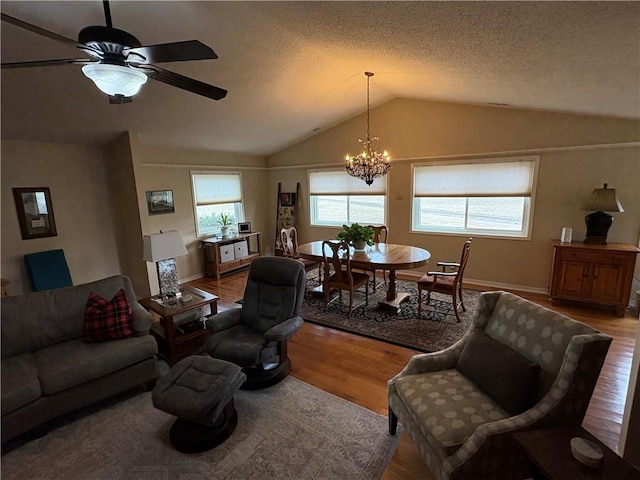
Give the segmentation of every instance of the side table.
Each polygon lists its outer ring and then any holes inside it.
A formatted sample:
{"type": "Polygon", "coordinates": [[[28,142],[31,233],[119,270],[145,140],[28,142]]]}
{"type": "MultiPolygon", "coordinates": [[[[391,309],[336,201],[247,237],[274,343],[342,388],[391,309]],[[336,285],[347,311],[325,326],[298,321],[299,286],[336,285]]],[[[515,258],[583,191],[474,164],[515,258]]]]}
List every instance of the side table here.
{"type": "Polygon", "coordinates": [[[196,329],[185,331],[173,324],[176,318],[196,309],[210,305],[211,314],[217,313],[217,296],[193,287],[184,287],[180,292],[175,304],[170,305],[164,304],[159,296],[147,297],[139,300],[140,304],[148,310],[158,315],[161,320],[152,326],[151,334],[155,337],[160,355],[166,359],[169,364],[173,365],[180,360],[194,353],[205,344],[210,334],[203,324],[196,329]]]}
{"type": "Polygon", "coordinates": [[[594,479],[605,480],[640,480],[640,472],[583,428],[579,426],[569,426],[517,432],[512,434],[536,472],[535,479],[564,480],[590,480],[594,479]],[[571,451],[570,440],[575,437],[581,437],[590,440],[599,445],[603,452],[603,459],[602,466],[596,468],[584,465],[575,458],[571,451]]]}

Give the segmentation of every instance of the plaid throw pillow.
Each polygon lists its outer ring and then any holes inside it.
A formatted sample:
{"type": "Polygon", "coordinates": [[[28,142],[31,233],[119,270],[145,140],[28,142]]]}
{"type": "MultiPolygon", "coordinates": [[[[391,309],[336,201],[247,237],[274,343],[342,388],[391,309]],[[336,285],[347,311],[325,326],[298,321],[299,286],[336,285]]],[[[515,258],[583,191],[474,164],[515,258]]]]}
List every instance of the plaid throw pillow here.
{"type": "Polygon", "coordinates": [[[124,338],[131,337],[134,333],[131,327],[132,310],[128,303],[126,295],[121,288],[114,296],[112,300],[108,301],[104,299],[94,292],[90,292],[85,311],[83,338],[85,342],[100,342],[124,338]]]}

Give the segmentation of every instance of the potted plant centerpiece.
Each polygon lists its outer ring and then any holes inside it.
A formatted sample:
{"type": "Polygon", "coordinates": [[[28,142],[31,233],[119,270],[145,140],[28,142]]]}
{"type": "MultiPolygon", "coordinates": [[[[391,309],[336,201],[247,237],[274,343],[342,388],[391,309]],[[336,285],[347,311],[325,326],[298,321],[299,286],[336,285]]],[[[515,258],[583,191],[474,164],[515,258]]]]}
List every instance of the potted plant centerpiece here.
{"type": "Polygon", "coordinates": [[[373,228],[362,226],[357,223],[353,223],[351,226],[343,225],[343,230],[337,234],[336,239],[344,241],[353,246],[357,250],[364,250],[368,244],[370,246],[374,245],[373,238],[373,228]]]}
{"type": "Polygon", "coordinates": [[[226,212],[221,212],[218,217],[217,220],[218,225],[221,227],[221,234],[223,238],[229,236],[229,227],[234,224],[234,220],[233,215],[226,212]]]}

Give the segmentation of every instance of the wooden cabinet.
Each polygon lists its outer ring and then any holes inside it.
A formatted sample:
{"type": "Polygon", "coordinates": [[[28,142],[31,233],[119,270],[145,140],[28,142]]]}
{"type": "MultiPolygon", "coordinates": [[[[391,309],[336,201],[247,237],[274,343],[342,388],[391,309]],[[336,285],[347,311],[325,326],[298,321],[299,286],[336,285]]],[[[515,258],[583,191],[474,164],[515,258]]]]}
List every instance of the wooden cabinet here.
{"type": "Polygon", "coordinates": [[[204,270],[205,275],[213,275],[218,281],[222,274],[231,272],[239,269],[248,267],[252,260],[261,255],[260,238],[260,232],[239,234],[231,238],[208,238],[201,241],[204,270]]]}
{"type": "Polygon", "coordinates": [[[555,240],[551,242],[554,248],[552,273],[550,289],[550,297],[552,301],[562,299],[599,304],[615,307],[618,314],[623,315],[628,305],[636,257],[640,249],[632,245],[620,244],[598,245],[590,245],[577,242],[566,243],[555,240]]]}

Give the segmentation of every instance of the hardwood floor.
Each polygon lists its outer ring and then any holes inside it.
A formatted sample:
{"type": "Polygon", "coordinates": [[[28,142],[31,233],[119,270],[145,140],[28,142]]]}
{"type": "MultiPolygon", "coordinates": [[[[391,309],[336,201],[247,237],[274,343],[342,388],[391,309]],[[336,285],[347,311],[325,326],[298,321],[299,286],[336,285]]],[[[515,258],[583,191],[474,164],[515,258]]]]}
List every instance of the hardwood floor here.
{"type": "MultiPolygon", "coordinates": [[[[303,327],[289,343],[289,353],[292,363],[292,376],[383,415],[387,414],[386,381],[404,367],[415,351],[305,322],[303,327]]],[[[622,318],[607,310],[597,310],[592,307],[565,305],[552,305],[546,295],[517,292],[521,296],[574,318],[612,336],[613,340],[583,424],[592,433],[612,449],[617,449],[638,320],[629,313],[622,318]]],[[[407,434],[403,434],[399,445],[382,478],[386,480],[398,480],[425,479],[427,468],[407,434]]],[[[246,271],[223,278],[219,281],[209,278],[203,278],[187,283],[220,296],[219,310],[238,306],[234,302],[242,297],[247,275],[246,271]]],[[[467,287],[483,290],[480,286],[467,287]]]]}

